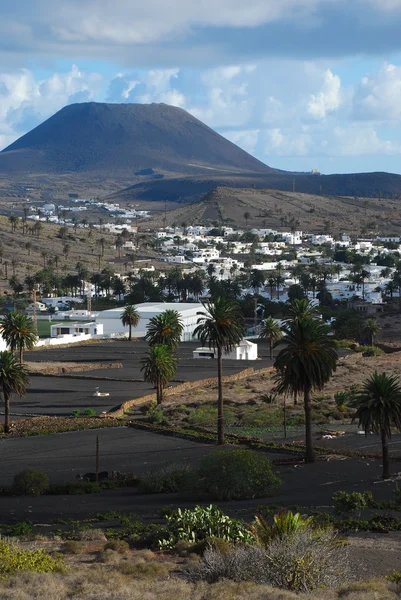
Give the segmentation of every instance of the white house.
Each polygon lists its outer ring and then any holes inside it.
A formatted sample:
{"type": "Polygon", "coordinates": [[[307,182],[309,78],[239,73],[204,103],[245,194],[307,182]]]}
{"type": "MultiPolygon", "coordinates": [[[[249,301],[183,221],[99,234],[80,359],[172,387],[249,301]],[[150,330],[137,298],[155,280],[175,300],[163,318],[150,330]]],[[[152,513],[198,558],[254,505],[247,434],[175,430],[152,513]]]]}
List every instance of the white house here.
{"type": "MultiPolygon", "coordinates": [[[[184,329],[181,337],[181,341],[188,341],[192,340],[194,331],[196,327],[200,314],[204,312],[204,306],[200,303],[173,303],[147,302],[137,305],[136,307],[140,315],[140,320],[138,326],[132,330],[133,337],[144,337],[147,331],[147,327],[151,318],[159,315],[167,310],[176,310],[179,314],[180,318],[183,323],[184,329]]],[[[96,324],[103,324],[103,330],[104,334],[109,335],[128,334],[128,327],[124,327],[120,319],[125,308],[115,308],[100,312],[96,318],[96,324]]]]}
{"type": "Polygon", "coordinates": [[[85,323],[58,323],[51,326],[51,338],[67,335],[68,336],[75,336],[77,337],[85,335],[99,335],[103,334],[103,325],[99,323],[89,322],[85,323]]]}
{"type": "MultiPolygon", "coordinates": [[[[222,357],[223,359],[234,360],[257,360],[258,356],[258,345],[247,340],[243,340],[229,353],[224,353],[222,357]]],[[[217,358],[217,351],[208,347],[198,347],[193,352],[193,359],[212,359],[217,358]]]]}

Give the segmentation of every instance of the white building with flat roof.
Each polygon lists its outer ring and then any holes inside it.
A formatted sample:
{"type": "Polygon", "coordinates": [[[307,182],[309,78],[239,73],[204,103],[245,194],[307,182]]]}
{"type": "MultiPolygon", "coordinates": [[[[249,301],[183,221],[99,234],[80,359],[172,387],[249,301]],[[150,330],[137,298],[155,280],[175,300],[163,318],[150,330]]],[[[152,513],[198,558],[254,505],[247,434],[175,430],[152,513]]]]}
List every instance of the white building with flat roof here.
{"type": "MultiPolygon", "coordinates": [[[[178,303],[146,302],[135,306],[140,315],[140,320],[138,326],[132,329],[132,336],[137,338],[146,336],[147,331],[147,327],[151,318],[159,315],[167,310],[177,310],[183,323],[184,328],[181,341],[188,341],[192,340],[194,331],[197,325],[198,319],[205,310],[201,303],[178,303]]],[[[121,317],[125,307],[120,307],[100,312],[96,318],[96,323],[103,325],[103,333],[106,335],[118,335],[124,334],[128,335],[129,330],[128,326],[124,327],[121,321],[121,317]]]]}
{"type": "MultiPolygon", "coordinates": [[[[257,344],[244,339],[228,353],[223,353],[222,358],[230,360],[257,360],[258,356],[258,348],[257,344]]],[[[217,352],[215,349],[207,347],[198,347],[193,352],[193,359],[213,359],[217,358],[217,352]]]]}

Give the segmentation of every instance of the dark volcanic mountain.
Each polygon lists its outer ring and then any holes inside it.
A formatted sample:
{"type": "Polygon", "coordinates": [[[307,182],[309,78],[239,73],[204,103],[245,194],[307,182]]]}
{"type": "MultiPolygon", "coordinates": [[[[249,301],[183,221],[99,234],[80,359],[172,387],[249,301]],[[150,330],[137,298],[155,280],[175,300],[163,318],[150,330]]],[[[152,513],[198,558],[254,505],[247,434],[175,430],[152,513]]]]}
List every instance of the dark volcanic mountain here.
{"type": "Polygon", "coordinates": [[[122,173],[133,177],[138,174],[155,178],[155,173],[184,175],[245,173],[250,172],[266,174],[274,171],[211,129],[182,109],[163,104],[108,104],[91,102],[70,105],[65,107],[39,126],[20,138],[0,153],[0,172],[46,174],[79,172],[98,173],[103,177],[122,173]]]}
{"type": "Polygon", "coordinates": [[[368,173],[320,176],[307,173],[293,173],[273,169],[253,157],[182,109],[163,104],[108,104],[91,102],[69,105],[12,144],[0,153],[0,176],[9,183],[11,195],[15,195],[14,183],[20,195],[24,195],[25,188],[34,185],[49,197],[76,189],[84,193],[103,195],[113,193],[113,197],[122,201],[164,201],[193,202],[218,186],[233,188],[273,189],[317,194],[372,197],[401,195],[401,176],[384,173],[368,173]]]}

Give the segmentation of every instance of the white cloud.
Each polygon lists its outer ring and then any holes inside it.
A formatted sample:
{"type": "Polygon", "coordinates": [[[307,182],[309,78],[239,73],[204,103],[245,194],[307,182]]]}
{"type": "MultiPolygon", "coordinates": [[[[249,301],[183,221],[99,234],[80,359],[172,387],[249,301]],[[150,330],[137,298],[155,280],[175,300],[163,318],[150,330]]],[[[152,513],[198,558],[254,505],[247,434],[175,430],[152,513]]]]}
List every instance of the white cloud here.
{"type": "Polygon", "coordinates": [[[229,131],[223,131],[224,138],[225,137],[251,154],[255,153],[260,131],[259,129],[247,129],[249,130],[229,131]]]}
{"type": "Polygon", "coordinates": [[[308,114],[317,119],[324,119],[328,113],[332,112],[338,109],[340,105],[341,80],[338,76],[333,74],[331,70],[328,68],[323,77],[323,83],[321,91],[316,94],[311,94],[308,103],[308,114]]]}
{"type": "Polygon", "coordinates": [[[401,154],[401,144],[392,141],[382,140],[373,126],[360,126],[356,124],[351,127],[335,127],[333,131],[333,143],[331,148],[327,147],[327,151],[332,155],[351,156],[372,155],[384,154],[387,155],[401,154]]]}
{"type": "Polygon", "coordinates": [[[378,72],[364,77],[356,88],[353,100],[353,116],[357,119],[363,119],[383,121],[401,121],[401,67],[386,63],[378,72]]]}

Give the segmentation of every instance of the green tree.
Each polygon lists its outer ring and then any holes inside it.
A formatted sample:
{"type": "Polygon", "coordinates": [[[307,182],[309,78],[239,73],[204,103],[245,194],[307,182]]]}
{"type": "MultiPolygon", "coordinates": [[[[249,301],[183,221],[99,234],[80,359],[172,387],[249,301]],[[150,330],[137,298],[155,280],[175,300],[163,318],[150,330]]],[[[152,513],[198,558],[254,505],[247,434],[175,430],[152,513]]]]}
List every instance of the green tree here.
{"type": "Polygon", "coordinates": [[[0,327],[2,330],[2,335],[11,351],[19,353],[19,358],[21,365],[23,361],[23,354],[24,350],[29,350],[35,347],[37,340],[37,335],[34,328],[34,324],[31,318],[21,313],[15,311],[11,311],[4,315],[0,320],[0,327]]]}
{"type": "Polygon", "coordinates": [[[208,345],[208,348],[217,350],[218,386],[218,420],[217,424],[218,444],[224,444],[224,407],[222,377],[222,357],[223,351],[229,353],[242,339],[245,333],[245,323],[243,315],[239,306],[237,303],[226,298],[217,297],[213,302],[209,301],[203,303],[205,310],[198,320],[194,335],[199,337],[203,345],[208,345]]]}
{"type": "Polygon", "coordinates": [[[129,332],[128,341],[132,341],[132,327],[137,327],[139,323],[140,319],[140,315],[138,311],[135,306],[131,305],[127,305],[124,310],[121,316],[121,321],[123,325],[129,327],[129,332]]]}
{"type": "Polygon", "coordinates": [[[151,346],[145,358],[141,360],[141,370],[144,374],[144,380],[156,386],[156,396],[158,405],[162,403],[163,399],[163,391],[168,382],[174,377],[177,369],[177,359],[170,347],[164,344],[155,344],[157,345],[151,346]]]}
{"type": "Polygon", "coordinates": [[[15,356],[13,352],[7,350],[0,352],[0,389],[3,393],[5,410],[4,429],[5,433],[9,433],[10,427],[10,402],[12,394],[15,393],[21,396],[25,394],[26,388],[29,382],[28,372],[25,366],[21,364],[15,356]]]}
{"type": "Polygon", "coordinates": [[[259,335],[259,338],[263,338],[268,340],[270,353],[270,359],[273,359],[273,347],[275,343],[281,339],[283,335],[280,327],[277,321],[271,317],[270,317],[263,321],[262,329],[259,335]]]}
{"type": "Polygon", "coordinates": [[[246,223],[246,227],[248,227],[248,220],[250,219],[251,215],[248,211],[244,213],[244,216],[243,214],[246,223]]]}
{"type": "Polygon", "coordinates": [[[376,337],[380,334],[381,330],[381,328],[379,324],[375,318],[368,318],[366,322],[364,333],[369,337],[369,345],[373,346],[374,344],[375,337],[376,337]]]}
{"type": "Polygon", "coordinates": [[[178,311],[174,310],[167,310],[150,319],[147,329],[147,333],[145,339],[149,344],[150,346],[159,345],[167,345],[172,349],[176,348],[179,344],[184,327],[178,311]]]}
{"type": "Polygon", "coordinates": [[[274,365],[277,371],[276,378],[276,388],[279,393],[303,394],[305,419],[305,461],[309,463],[315,460],[312,438],[311,417],[311,391],[322,389],[332,375],[337,363],[337,354],[334,340],[328,336],[330,329],[323,323],[315,319],[310,314],[302,317],[287,321],[287,325],[284,329],[284,339],[285,347],[279,352],[274,365]]]}
{"type": "Polygon", "coordinates": [[[366,436],[372,431],[381,436],[383,469],[382,476],[384,480],[390,477],[390,463],[388,447],[388,439],[391,438],[392,427],[401,432],[401,387],[399,377],[388,375],[384,372],[380,374],[375,371],[366,381],[359,392],[350,402],[350,407],[357,409],[354,418],[359,421],[359,426],[364,428],[366,436]]]}
{"type": "Polygon", "coordinates": [[[286,305],[285,310],[285,320],[288,322],[298,321],[309,318],[315,318],[319,313],[319,308],[311,302],[306,298],[299,299],[295,299],[290,303],[286,305]]]}

